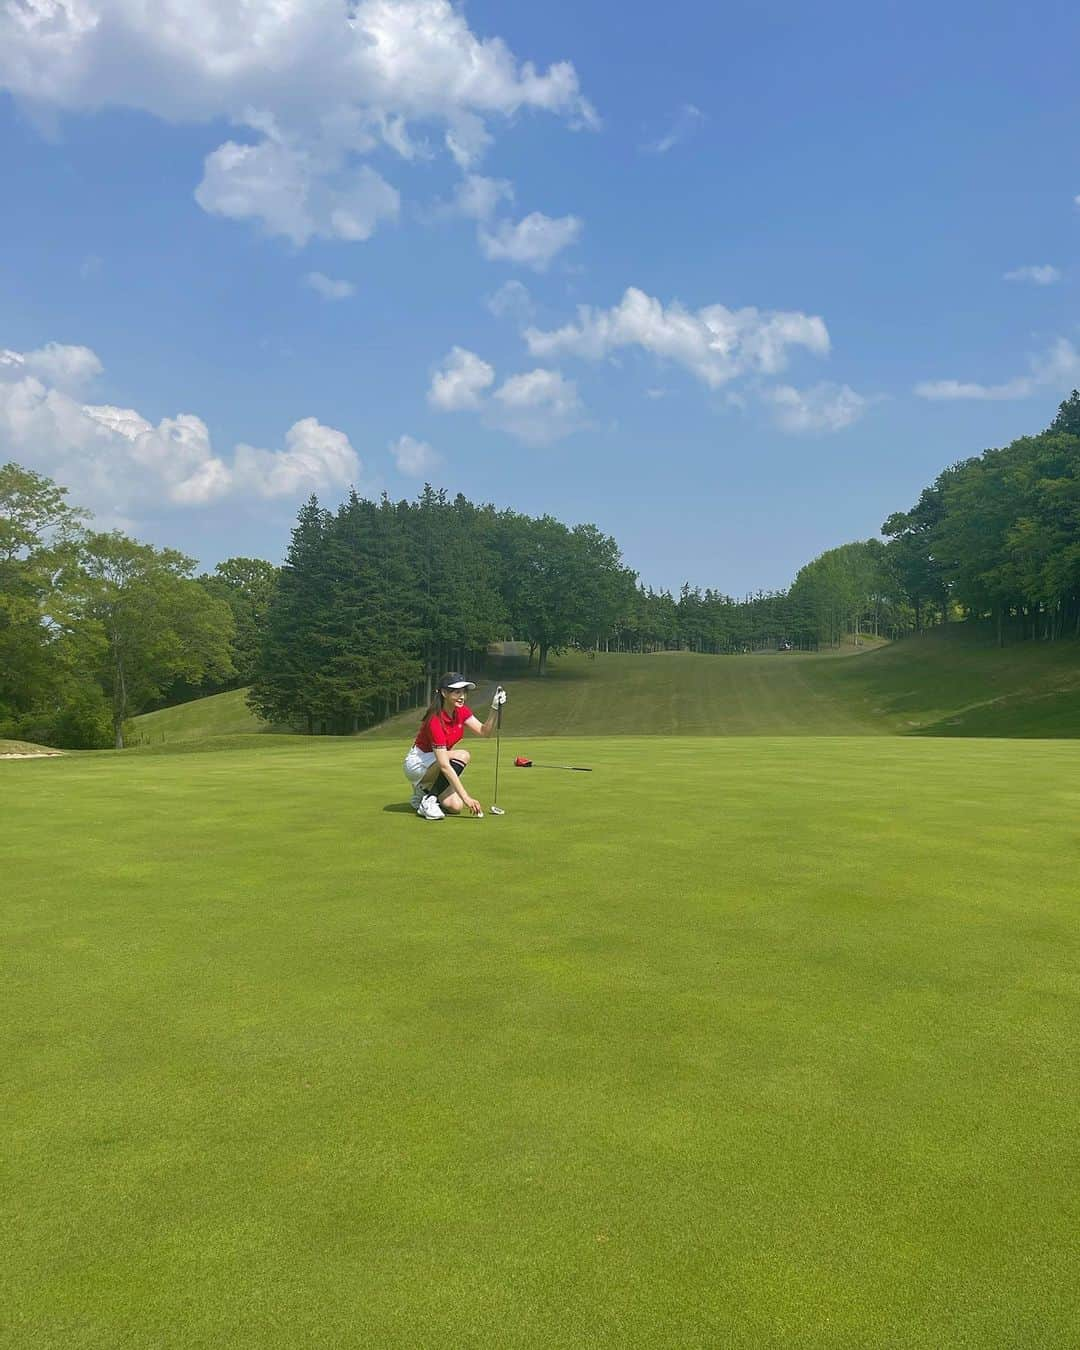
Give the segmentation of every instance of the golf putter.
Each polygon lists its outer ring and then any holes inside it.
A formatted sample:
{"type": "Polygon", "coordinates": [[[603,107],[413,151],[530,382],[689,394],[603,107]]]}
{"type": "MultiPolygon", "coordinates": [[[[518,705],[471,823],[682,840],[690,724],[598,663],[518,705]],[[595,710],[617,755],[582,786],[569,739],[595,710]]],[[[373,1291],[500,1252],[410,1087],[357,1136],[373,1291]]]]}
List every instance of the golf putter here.
{"type": "Polygon", "coordinates": [[[495,774],[495,782],[493,802],[490,811],[492,815],[501,816],[506,814],[504,810],[496,804],[498,796],[499,768],[501,745],[501,730],[502,704],[500,703],[497,710],[497,744],[495,774]]]}

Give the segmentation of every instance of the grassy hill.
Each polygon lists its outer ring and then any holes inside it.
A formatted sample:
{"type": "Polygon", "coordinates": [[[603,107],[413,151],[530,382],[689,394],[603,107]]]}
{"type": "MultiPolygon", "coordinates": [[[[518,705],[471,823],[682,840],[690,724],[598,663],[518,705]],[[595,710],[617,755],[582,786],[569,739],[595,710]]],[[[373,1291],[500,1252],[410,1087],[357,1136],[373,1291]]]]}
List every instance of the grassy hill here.
{"type": "MultiPolygon", "coordinates": [[[[621,734],[757,736],[812,735],[1034,737],[1080,737],[1080,642],[1018,643],[999,650],[987,628],[959,623],[900,643],[814,654],[780,653],[717,657],[687,653],[568,655],[552,662],[549,675],[542,680],[515,657],[493,662],[492,676],[506,684],[511,694],[504,726],[513,737],[621,734]]],[[[136,741],[150,746],[268,730],[247,708],[242,689],[136,718],[136,741]]],[[[411,709],[365,735],[406,741],[415,728],[420,710],[411,709]]],[[[483,683],[473,701],[481,708],[491,686],[483,683]]]]}
{"type": "Polygon", "coordinates": [[[134,719],[134,730],[129,740],[130,745],[152,745],[200,740],[209,737],[270,731],[269,727],[254,715],[245,703],[246,689],[237,689],[145,714],[134,719]]]}
{"type": "MultiPolygon", "coordinates": [[[[956,625],[896,644],[821,654],[779,653],[724,657],[677,653],[637,656],[599,654],[592,660],[578,654],[561,659],[544,681],[508,661],[499,675],[512,694],[504,725],[516,735],[660,734],[665,735],[930,735],[1012,737],[1080,737],[1080,643],[994,645],[991,634],[974,625],[956,625]]],[[[378,727],[368,735],[404,739],[417,721],[413,710],[378,727]]],[[[479,707],[489,686],[481,686],[475,700],[479,707]]]]}

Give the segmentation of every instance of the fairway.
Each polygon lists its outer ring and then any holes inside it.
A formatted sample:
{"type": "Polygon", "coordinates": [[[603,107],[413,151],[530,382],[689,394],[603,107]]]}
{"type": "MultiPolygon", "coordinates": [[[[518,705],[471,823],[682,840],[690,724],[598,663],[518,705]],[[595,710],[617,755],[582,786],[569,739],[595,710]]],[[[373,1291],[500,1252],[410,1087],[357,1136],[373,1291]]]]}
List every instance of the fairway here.
{"type": "MultiPolygon", "coordinates": [[[[1080,1288],[1077,1115],[1080,960],[1076,889],[1080,748],[1075,742],[880,738],[530,738],[503,737],[500,818],[422,823],[406,810],[400,743],[253,737],[251,748],[184,754],[80,755],[0,766],[4,840],[5,1274],[0,1343],[25,1348],[353,1346],[376,1347],[1062,1347],[1075,1344],[1080,1288]],[[508,768],[516,754],[596,767],[591,775],[508,768]]],[[[494,747],[477,744],[469,781],[488,806],[494,747]]]]}

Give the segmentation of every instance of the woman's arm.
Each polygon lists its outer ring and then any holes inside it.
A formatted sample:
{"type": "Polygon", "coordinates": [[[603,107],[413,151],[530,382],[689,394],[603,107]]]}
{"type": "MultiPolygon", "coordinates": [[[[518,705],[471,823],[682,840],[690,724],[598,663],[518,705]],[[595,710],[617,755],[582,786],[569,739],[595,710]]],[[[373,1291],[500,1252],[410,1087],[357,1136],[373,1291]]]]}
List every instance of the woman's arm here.
{"type": "Polygon", "coordinates": [[[496,729],[498,720],[498,710],[506,701],[506,693],[499,685],[495,692],[489,714],[485,722],[481,723],[475,714],[469,717],[464,724],[472,732],[483,737],[490,737],[496,729]]]}
{"type": "Polygon", "coordinates": [[[464,724],[469,730],[482,737],[490,737],[495,732],[497,721],[497,709],[492,708],[486,721],[481,723],[474,713],[464,724]]]}

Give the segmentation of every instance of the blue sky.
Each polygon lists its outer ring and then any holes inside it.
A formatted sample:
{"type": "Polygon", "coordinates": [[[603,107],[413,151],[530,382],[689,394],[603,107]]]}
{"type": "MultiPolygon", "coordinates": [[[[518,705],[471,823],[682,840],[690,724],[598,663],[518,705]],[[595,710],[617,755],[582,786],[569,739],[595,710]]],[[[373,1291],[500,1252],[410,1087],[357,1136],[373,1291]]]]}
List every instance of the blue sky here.
{"type": "Polygon", "coordinates": [[[350,485],[412,497],[426,479],[478,500],[601,526],[648,584],[676,587],[685,580],[735,593],[788,584],[798,566],[829,546],[870,535],[949,463],[1044,426],[1080,376],[1080,182],[1075,65],[1080,22],[1065,4],[1040,6],[1037,25],[1015,4],[610,4],[537,6],[380,0],[345,0],[256,0],[243,11],[226,0],[15,0],[0,12],[0,352],[0,454],[56,476],[107,525],[192,552],[205,566],[239,552],[281,560],[298,503],[312,491],[334,506],[350,485]]]}

